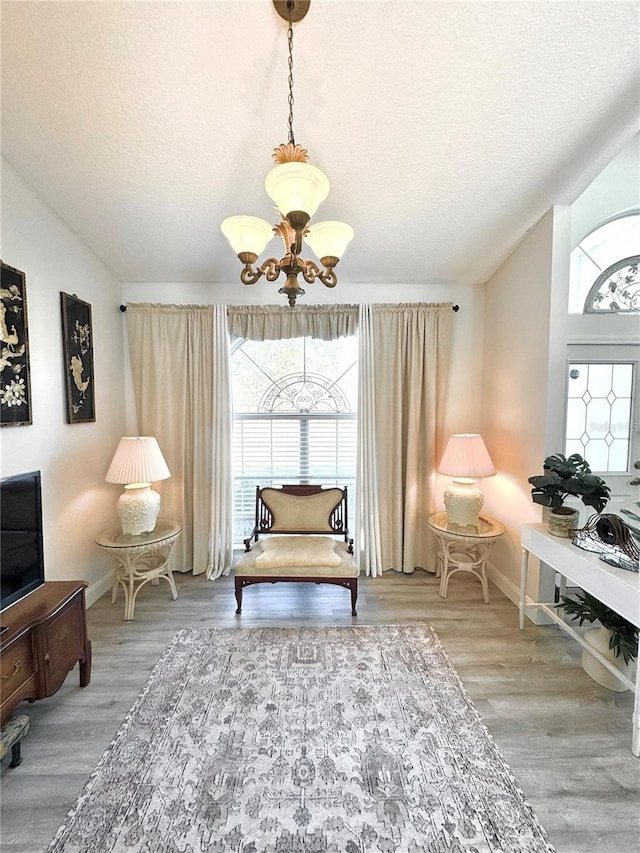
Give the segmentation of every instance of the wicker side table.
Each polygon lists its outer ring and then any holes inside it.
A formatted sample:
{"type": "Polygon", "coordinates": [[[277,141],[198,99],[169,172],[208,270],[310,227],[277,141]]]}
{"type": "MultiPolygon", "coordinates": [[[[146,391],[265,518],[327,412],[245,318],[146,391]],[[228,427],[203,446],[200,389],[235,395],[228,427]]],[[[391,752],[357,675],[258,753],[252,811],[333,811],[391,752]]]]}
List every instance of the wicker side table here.
{"type": "Polygon", "coordinates": [[[150,581],[157,586],[161,577],[169,583],[173,600],[177,599],[177,591],[170,565],[171,552],[176,541],[182,532],[182,528],[176,521],[160,518],[153,532],[138,535],[122,534],[121,526],[111,527],[101,532],[96,538],[96,544],[110,555],[114,563],[115,579],[112,594],[112,605],[116,600],[119,585],[123,589],[125,597],[124,621],[133,620],[136,597],[143,586],[150,581]]]}
{"type": "Polygon", "coordinates": [[[446,512],[436,512],[429,517],[428,524],[438,541],[441,552],[439,556],[440,596],[446,599],[449,581],[452,575],[458,572],[470,572],[478,578],[482,586],[484,602],[489,603],[488,583],[486,576],[486,564],[488,555],[494,543],[505,531],[504,524],[488,516],[480,516],[477,527],[464,527],[448,523],[446,512]]]}

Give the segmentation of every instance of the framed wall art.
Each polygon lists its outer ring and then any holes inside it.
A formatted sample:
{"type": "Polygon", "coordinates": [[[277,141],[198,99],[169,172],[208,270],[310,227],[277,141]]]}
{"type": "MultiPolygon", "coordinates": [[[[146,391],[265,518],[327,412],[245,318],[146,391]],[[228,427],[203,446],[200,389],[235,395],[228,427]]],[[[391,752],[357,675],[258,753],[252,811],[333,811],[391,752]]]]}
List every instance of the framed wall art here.
{"type": "Polygon", "coordinates": [[[91,305],[72,295],[61,292],[61,307],[67,422],[71,424],[90,422],[95,421],[95,399],[91,305]]]}
{"type": "Polygon", "coordinates": [[[1,261],[0,336],[0,426],[16,426],[32,424],[30,368],[29,359],[28,326],[25,274],[1,261]]]}

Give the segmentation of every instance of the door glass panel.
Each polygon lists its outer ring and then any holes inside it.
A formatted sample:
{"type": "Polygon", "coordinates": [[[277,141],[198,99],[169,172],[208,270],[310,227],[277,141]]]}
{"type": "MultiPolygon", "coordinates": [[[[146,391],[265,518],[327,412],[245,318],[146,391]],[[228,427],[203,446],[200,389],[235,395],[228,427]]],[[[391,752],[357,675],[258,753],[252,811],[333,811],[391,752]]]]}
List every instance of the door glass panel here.
{"type": "Polygon", "coordinates": [[[567,441],[577,442],[580,447],[572,451],[582,453],[580,441],[586,430],[586,408],[582,399],[568,399],[566,437],[567,441]]]}
{"type": "Polygon", "coordinates": [[[633,376],[633,365],[628,363],[570,362],[569,368],[565,454],[578,453],[584,457],[594,471],[614,473],[628,471],[631,433],[631,415],[633,376]]]}
{"type": "Polygon", "coordinates": [[[587,393],[593,398],[604,398],[612,389],[612,374],[613,364],[592,364],[585,366],[588,372],[587,381],[587,393]]]}

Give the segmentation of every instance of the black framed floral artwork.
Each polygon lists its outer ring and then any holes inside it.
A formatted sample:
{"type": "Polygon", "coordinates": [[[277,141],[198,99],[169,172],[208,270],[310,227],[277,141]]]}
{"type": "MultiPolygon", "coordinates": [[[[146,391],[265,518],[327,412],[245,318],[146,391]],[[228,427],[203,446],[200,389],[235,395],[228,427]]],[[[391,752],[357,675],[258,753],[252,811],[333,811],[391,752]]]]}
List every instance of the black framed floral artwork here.
{"type": "Polygon", "coordinates": [[[90,422],[95,421],[95,394],[91,305],[77,298],[77,296],[61,292],[61,304],[64,368],[67,422],[71,424],[90,422]]]}
{"type": "Polygon", "coordinates": [[[32,425],[31,393],[26,292],[26,282],[24,273],[0,261],[1,269],[0,332],[0,426],[32,425]]]}

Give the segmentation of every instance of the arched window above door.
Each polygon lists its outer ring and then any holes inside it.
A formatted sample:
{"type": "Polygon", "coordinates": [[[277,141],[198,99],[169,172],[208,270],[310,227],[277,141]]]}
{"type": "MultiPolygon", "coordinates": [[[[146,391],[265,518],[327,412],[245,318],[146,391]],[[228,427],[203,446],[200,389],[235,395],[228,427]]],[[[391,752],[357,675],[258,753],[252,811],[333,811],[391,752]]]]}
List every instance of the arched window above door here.
{"type": "Polygon", "coordinates": [[[583,238],[571,253],[569,299],[569,313],[606,313],[610,314],[640,312],[640,211],[634,210],[616,216],[604,222],[583,238]]]}

